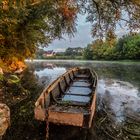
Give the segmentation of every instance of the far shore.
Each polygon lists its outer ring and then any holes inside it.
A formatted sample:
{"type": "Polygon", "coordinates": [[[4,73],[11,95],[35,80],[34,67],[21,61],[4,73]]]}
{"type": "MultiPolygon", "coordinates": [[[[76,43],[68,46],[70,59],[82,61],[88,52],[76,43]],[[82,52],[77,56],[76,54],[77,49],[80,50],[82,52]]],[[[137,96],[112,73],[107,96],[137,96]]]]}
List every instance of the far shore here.
{"type": "Polygon", "coordinates": [[[93,63],[115,63],[130,64],[139,64],[140,66],[140,60],[83,60],[69,59],[66,60],[62,59],[34,59],[32,60],[26,59],[25,62],[42,62],[46,61],[51,62],[73,62],[71,61],[75,62],[86,63],[86,62],[93,63]]]}

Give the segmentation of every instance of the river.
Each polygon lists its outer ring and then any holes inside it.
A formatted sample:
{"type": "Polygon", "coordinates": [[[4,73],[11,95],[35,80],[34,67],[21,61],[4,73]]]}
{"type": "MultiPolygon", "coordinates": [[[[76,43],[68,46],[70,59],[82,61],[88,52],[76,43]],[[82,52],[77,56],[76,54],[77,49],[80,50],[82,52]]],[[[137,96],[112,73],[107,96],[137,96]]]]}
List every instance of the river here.
{"type": "Polygon", "coordinates": [[[28,139],[33,140],[43,140],[45,135],[44,125],[39,122],[35,121],[33,115],[33,111],[34,103],[37,98],[43,89],[59,76],[70,68],[75,67],[88,67],[95,70],[97,72],[99,79],[98,83],[97,96],[97,101],[96,114],[93,123],[93,127],[88,131],[68,126],[58,126],[51,124],[50,127],[50,139],[55,140],[77,140],[84,139],[91,140],[95,139],[100,140],[109,140],[113,139],[118,140],[126,140],[133,139],[135,140],[140,139],[140,76],[140,62],[122,62],[92,61],[64,60],[35,60],[33,61],[27,61],[28,69],[25,73],[25,84],[29,85],[32,94],[30,99],[26,101],[12,109],[12,120],[10,129],[7,132],[3,139],[6,140],[24,140],[28,139]],[[86,138],[83,137],[87,134],[86,138]]]}

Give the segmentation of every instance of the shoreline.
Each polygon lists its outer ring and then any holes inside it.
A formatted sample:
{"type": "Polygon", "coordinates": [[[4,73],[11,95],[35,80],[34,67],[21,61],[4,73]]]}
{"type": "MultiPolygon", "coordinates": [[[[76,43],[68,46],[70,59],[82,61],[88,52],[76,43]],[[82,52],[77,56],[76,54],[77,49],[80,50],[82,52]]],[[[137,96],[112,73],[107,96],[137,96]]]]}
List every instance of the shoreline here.
{"type": "Polygon", "coordinates": [[[130,64],[135,64],[140,65],[140,60],[79,60],[71,59],[67,60],[59,59],[38,59],[28,60],[30,59],[27,60],[26,58],[25,62],[47,62],[45,61],[52,62],[69,62],[74,61],[72,62],[76,62],[80,63],[78,62],[85,63],[101,63],[116,64],[127,64],[125,65],[130,64]]]}

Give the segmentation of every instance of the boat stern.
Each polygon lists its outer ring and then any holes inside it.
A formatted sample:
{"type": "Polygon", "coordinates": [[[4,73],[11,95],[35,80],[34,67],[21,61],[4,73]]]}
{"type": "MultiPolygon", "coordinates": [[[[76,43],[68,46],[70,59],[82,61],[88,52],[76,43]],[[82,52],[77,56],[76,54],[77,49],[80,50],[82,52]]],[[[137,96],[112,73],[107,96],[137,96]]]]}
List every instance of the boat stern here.
{"type": "Polygon", "coordinates": [[[58,112],[50,110],[48,112],[49,116],[48,117],[49,122],[55,123],[56,124],[69,125],[82,127],[83,126],[84,116],[82,113],[77,113],[63,112],[58,112]]]}

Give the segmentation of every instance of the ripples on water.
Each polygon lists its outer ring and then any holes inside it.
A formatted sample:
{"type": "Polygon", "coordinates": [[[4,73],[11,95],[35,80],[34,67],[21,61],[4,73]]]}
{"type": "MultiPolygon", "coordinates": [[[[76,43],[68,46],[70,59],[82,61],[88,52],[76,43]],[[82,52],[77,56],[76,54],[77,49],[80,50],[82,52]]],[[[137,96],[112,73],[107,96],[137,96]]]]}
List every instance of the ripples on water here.
{"type": "Polygon", "coordinates": [[[129,63],[125,64],[127,63],[98,62],[94,62],[88,61],[90,62],[82,61],[84,62],[72,61],[65,61],[67,62],[61,61],[52,61],[48,62],[44,61],[45,62],[37,62],[34,64],[39,64],[45,66],[45,67],[40,69],[40,71],[38,71],[34,72],[38,75],[38,77],[43,79],[43,76],[47,76],[50,77],[51,81],[63,73],[68,69],[72,67],[80,66],[84,67],[88,67],[92,69],[95,69],[99,77],[97,99],[98,104],[97,109],[102,109],[104,103],[104,107],[109,114],[111,119],[115,121],[113,122],[118,125],[122,125],[122,123],[126,121],[125,120],[128,114],[135,114],[139,116],[140,110],[140,105],[139,107],[140,101],[140,94],[139,96],[140,91],[139,90],[140,78],[139,74],[140,70],[140,66],[139,64],[129,63]]]}
{"type": "MultiPolygon", "coordinates": [[[[46,60],[48,61],[40,61],[28,62],[29,66],[29,67],[33,72],[36,77],[39,84],[43,84],[45,88],[50,83],[70,68],[79,66],[84,67],[88,67],[95,70],[97,73],[99,77],[97,99],[97,110],[102,110],[102,108],[105,108],[108,113],[109,113],[111,118],[114,122],[114,123],[118,125],[125,122],[126,118],[128,114],[135,114],[139,116],[140,114],[140,64],[138,63],[122,63],[102,62],[94,61],[96,62],[88,61],[52,61],[46,60]]],[[[62,133],[61,139],[70,139],[68,135],[63,135],[62,133]]],[[[94,136],[92,136],[88,139],[92,140],[94,136]]],[[[96,138],[100,140],[101,140],[106,138],[96,138]]],[[[81,137],[79,137],[75,139],[79,139],[81,137]]],[[[52,138],[53,140],[53,135],[52,138]]]]}
{"type": "Polygon", "coordinates": [[[46,77],[50,80],[45,82],[49,83],[55,79],[60,75],[64,73],[68,68],[79,66],[88,67],[92,69],[95,69],[99,77],[98,88],[98,94],[101,99],[105,101],[107,97],[108,102],[110,102],[109,108],[111,108],[114,113],[115,116],[116,114],[116,120],[122,121],[117,118],[121,117],[120,118],[124,115],[124,111],[126,114],[126,107],[128,111],[129,110],[138,111],[140,110],[139,106],[140,100],[139,93],[140,93],[139,89],[139,85],[140,75],[139,77],[140,66],[139,64],[127,63],[129,64],[123,63],[122,64],[103,62],[96,62],[98,61],[93,62],[89,61],[90,62],[82,61],[84,62],[72,61],[35,61],[34,63],[35,69],[35,73],[38,77],[40,81],[44,82],[46,77]],[[40,70],[39,68],[36,71],[36,66],[38,67],[40,66],[40,70]]]}

